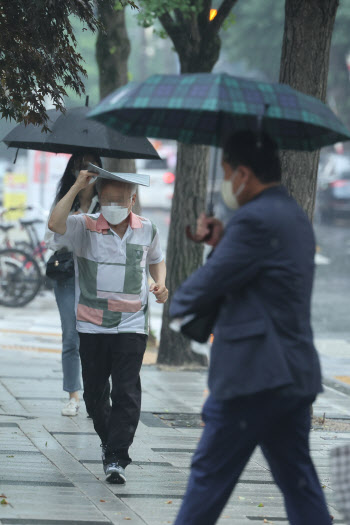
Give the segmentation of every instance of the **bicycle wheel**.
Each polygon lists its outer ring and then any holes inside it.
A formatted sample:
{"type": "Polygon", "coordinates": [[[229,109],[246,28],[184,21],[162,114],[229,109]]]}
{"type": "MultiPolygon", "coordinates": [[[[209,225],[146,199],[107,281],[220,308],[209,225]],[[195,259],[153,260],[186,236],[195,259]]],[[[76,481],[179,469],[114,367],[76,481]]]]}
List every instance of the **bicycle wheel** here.
{"type": "Polygon", "coordinates": [[[15,250],[16,249],[20,249],[18,250],[24,251],[30,254],[33,254],[34,249],[32,245],[29,242],[25,241],[18,241],[14,243],[15,250]]]}
{"type": "Polygon", "coordinates": [[[42,277],[39,266],[35,259],[23,250],[9,248],[0,250],[0,305],[8,307],[20,307],[25,305],[34,299],[40,289],[42,282],[42,277]]]}

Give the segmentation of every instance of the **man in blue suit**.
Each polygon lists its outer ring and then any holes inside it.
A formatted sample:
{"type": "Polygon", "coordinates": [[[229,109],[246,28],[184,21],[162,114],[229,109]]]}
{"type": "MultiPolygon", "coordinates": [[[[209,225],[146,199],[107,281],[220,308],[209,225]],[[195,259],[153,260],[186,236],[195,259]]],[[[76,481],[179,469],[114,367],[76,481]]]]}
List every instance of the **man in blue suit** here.
{"type": "Polygon", "coordinates": [[[209,382],[210,394],[203,409],[204,430],[193,460],[188,487],[175,525],[211,525],[215,523],[256,446],[261,446],[275,480],[283,493],[289,521],[293,525],[330,525],[331,521],[321,487],[309,453],[310,406],[322,388],[319,360],[314,346],[310,317],[310,308],[314,269],[315,242],[312,227],[306,215],[281,184],[281,171],[278,151],[274,142],[265,133],[259,137],[254,133],[248,131],[232,134],[224,149],[222,166],[224,170],[223,197],[227,205],[237,209],[224,230],[218,219],[200,217],[197,234],[212,234],[209,243],[216,247],[205,265],[192,274],[174,294],[170,310],[171,316],[176,318],[192,314],[205,315],[218,308],[209,368],[209,382]]]}

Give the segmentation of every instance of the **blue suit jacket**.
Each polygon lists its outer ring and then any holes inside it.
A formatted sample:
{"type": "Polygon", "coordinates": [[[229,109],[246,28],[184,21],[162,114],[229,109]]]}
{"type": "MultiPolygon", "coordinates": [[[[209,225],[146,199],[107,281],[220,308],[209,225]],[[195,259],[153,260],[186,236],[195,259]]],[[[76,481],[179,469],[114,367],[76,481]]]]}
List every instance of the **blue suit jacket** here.
{"type": "Polygon", "coordinates": [[[213,396],[218,399],[226,399],[253,394],[267,389],[286,387],[283,391],[290,395],[307,396],[314,395],[322,390],[319,360],[314,346],[310,318],[311,297],[314,271],[315,242],[312,227],[305,213],[281,185],[267,189],[236,212],[227,225],[223,237],[206,264],[191,275],[174,294],[170,309],[170,316],[179,317],[193,313],[204,314],[210,312],[216,303],[220,306],[214,330],[214,342],[212,347],[209,371],[209,387],[213,396]]]}

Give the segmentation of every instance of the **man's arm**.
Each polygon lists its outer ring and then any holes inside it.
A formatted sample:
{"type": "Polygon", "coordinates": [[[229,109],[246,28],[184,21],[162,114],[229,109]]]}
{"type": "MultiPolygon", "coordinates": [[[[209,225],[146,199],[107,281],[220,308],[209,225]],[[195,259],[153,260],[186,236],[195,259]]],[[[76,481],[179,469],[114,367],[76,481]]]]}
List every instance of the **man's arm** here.
{"type": "Polygon", "coordinates": [[[168,297],[168,291],[165,285],[166,273],[166,267],[164,259],[162,261],[156,264],[150,264],[149,267],[150,274],[154,281],[150,287],[150,291],[153,292],[157,300],[156,303],[165,303],[168,297]]]}
{"type": "Polygon", "coordinates": [[[80,171],[78,178],[74,184],[67,193],[56,205],[54,209],[51,214],[48,224],[48,228],[52,231],[59,234],[64,235],[66,232],[66,222],[72,207],[74,201],[78,193],[87,186],[94,175],[84,169],[83,171],[80,171]]]}
{"type": "Polygon", "coordinates": [[[214,304],[228,293],[234,293],[251,281],[255,279],[260,270],[269,246],[261,224],[256,218],[244,216],[233,222],[228,228],[206,264],[194,272],[179,288],[173,296],[170,308],[170,316],[175,317],[182,317],[189,314],[198,314],[203,315],[210,312],[214,304]]]}

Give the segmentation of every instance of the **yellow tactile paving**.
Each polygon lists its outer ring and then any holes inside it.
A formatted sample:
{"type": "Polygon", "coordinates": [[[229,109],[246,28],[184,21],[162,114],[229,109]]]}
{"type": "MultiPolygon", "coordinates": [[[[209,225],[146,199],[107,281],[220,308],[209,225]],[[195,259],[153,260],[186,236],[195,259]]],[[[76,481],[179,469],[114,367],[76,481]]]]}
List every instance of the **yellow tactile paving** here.
{"type": "Polygon", "coordinates": [[[17,345],[1,344],[1,349],[8,350],[34,351],[38,352],[55,353],[61,353],[61,350],[58,349],[48,348],[35,347],[27,345],[17,345]]]}
{"type": "Polygon", "coordinates": [[[347,384],[350,384],[350,376],[335,376],[335,380],[336,379],[347,384]]]}
{"type": "MultiPolygon", "coordinates": [[[[60,354],[62,350],[51,348],[45,348],[27,345],[5,344],[1,344],[1,349],[8,350],[33,351],[37,352],[50,353],[55,353],[60,354]]],[[[156,364],[157,360],[157,352],[153,350],[146,350],[143,361],[143,365],[149,365],[156,364]]]]}
{"type": "Polygon", "coordinates": [[[7,329],[2,329],[1,327],[0,332],[5,333],[9,333],[22,334],[40,336],[59,337],[63,336],[62,335],[61,333],[39,332],[27,330],[7,329]]]}

